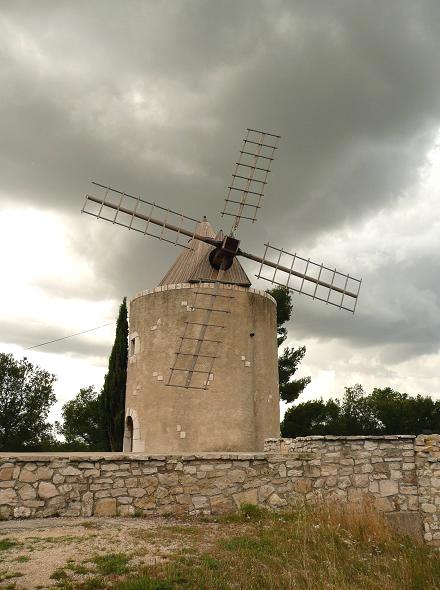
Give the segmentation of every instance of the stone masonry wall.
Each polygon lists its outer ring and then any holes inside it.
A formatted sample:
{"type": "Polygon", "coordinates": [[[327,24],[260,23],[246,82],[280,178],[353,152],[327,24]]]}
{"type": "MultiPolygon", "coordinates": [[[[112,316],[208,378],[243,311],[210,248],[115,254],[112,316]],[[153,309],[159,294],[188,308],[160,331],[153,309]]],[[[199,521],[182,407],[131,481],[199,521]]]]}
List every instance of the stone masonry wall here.
{"type": "Polygon", "coordinates": [[[332,437],[311,437],[292,439],[268,439],[265,453],[212,453],[189,455],[155,455],[111,453],[105,454],[0,454],[0,519],[58,516],[90,516],[188,514],[213,514],[231,511],[246,502],[274,508],[281,508],[295,503],[320,498],[346,503],[369,502],[388,515],[423,522],[425,541],[440,546],[440,435],[432,436],[332,437]]]}
{"type": "Polygon", "coordinates": [[[424,526],[424,537],[427,542],[440,547],[440,435],[421,435],[415,440],[416,462],[418,490],[420,509],[424,526]]]}

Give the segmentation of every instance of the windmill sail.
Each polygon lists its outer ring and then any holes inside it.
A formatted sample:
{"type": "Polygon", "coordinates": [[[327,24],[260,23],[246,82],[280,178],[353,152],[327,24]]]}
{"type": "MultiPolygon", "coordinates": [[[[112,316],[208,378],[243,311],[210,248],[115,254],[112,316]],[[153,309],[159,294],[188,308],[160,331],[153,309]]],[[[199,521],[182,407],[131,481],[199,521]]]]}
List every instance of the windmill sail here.
{"type": "Polygon", "coordinates": [[[361,285],[361,280],[331,268],[273,246],[267,243],[263,258],[241,251],[242,256],[260,263],[260,268],[257,277],[268,281],[273,284],[287,287],[291,290],[311,297],[337,307],[354,313],[361,285]]]}
{"type": "Polygon", "coordinates": [[[185,248],[192,248],[188,243],[188,238],[201,240],[210,243],[214,242],[205,236],[197,236],[196,228],[200,221],[141,198],[108,186],[92,182],[101,191],[99,195],[86,194],[82,212],[137,232],[154,237],[185,248]]]}
{"type": "Polygon", "coordinates": [[[228,193],[225,199],[224,209],[221,214],[234,217],[231,233],[232,235],[237,229],[242,218],[255,222],[257,218],[257,213],[261,206],[261,202],[268,179],[271,164],[274,158],[280,136],[269,133],[248,128],[246,136],[243,140],[243,145],[237,162],[236,162],[231,184],[228,188],[228,193]]]}

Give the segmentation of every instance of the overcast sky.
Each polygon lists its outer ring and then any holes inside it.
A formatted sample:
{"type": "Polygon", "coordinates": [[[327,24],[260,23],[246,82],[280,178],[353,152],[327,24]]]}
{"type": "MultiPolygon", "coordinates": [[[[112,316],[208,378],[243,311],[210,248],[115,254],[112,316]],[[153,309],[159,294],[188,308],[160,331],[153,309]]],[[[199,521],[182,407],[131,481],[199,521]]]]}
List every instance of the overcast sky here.
{"type": "MultiPolygon", "coordinates": [[[[57,393],[60,404],[91,383],[101,387],[114,334],[114,326],[24,353],[26,347],[113,321],[122,297],[157,285],[178,253],[176,248],[79,214],[91,179],[108,183],[199,218],[206,214],[214,227],[220,227],[223,200],[246,126],[282,134],[258,223],[240,228],[243,249],[262,255],[266,241],[364,279],[355,316],[296,295],[294,317],[289,327],[289,344],[308,346],[301,373],[313,377],[301,400],[341,395],[345,385],[389,386],[402,391],[440,396],[440,59],[440,2],[436,0],[303,0],[68,1],[17,1],[0,3],[0,350],[23,355],[58,375],[57,393]]],[[[250,277],[258,270],[247,260],[242,263],[250,277]]],[[[255,279],[254,287],[267,288],[264,283],[255,279]]]]}

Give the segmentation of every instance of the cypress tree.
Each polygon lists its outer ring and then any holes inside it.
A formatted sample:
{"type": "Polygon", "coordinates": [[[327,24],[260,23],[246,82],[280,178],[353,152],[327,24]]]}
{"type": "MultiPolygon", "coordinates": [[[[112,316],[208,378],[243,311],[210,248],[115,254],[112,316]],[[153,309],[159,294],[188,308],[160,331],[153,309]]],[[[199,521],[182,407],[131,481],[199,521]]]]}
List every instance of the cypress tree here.
{"type": "Polygon", "coordinates": [[[128,327],[126,298],[125,296],[121,305],[120,305],[116,328],[115,340],[109,360],[108,373],[106,374],[102,392],[103,417],[106,441],[108,450],[115,451],[122,451],[123,445],[125,406],[125,397],[127,370],[128,348],[128,327]]]}
{"type": "MultiPolygon", "coordinates": [[[[304,389],[311,381],[311,377],[305,377],[298,379],[292,379],[305,355],[306,351],[305,345],[296,348],[285,347],[282,353],[279,353],[278,360],[279,384],[280,399],[288,403],[292,403],[301,394],[304,389]]],[[[284,326],[290,319],[292,314],[293,306],[290,292],[287,287],[279,286],[267,291],[277,301],[277,343],[279,348],[284,343],[287,338],[287,330],[284,326]]]]}

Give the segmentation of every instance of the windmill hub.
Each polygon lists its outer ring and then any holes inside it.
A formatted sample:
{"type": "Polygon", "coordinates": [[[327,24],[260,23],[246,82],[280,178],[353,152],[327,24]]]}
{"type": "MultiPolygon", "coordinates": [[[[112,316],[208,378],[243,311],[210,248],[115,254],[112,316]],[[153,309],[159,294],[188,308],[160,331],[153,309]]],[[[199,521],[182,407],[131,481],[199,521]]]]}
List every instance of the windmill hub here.
{"type": "Polygon", "coordinates": [[[217,270],[226,270],[231,267],[235,256],[239,253],[239,247],[240,241],[232,236],[228,236],[223,239],[221,245],[212,250],[209,256],[210,265],[217,270]]]}

